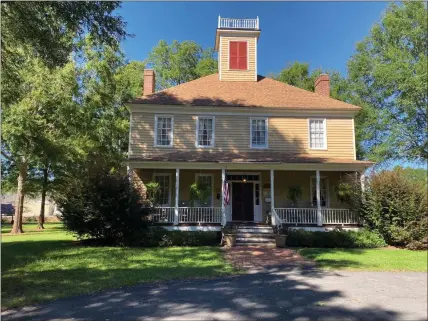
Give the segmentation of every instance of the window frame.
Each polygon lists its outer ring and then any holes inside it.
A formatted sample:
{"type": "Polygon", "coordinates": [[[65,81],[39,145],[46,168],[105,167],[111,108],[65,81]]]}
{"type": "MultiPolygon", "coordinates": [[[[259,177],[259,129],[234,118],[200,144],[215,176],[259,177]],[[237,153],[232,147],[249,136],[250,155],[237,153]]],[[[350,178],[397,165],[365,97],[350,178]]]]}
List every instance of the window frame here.
{"type": "Polygon", "coordinates": [[[228,60],[227,58],[228,64],[228,70],[231,71],[249,71],[249,40],[229,40],[228,43],[228,60]],[[230,58],[231,60],[230,53],[230,43],[233,42],[246,42],[247,44],[247,64],[246,69],[232,69],[230,66],[230,58]]]}
{"type": "Polygon", "coordinates": [[[155,115],[154,134],[154,147],[172,148],[174,145],[174,116],[172,115],[167,115],[157,114],[155,115]],[[157,143],[158,133],[158,118],[171,118],[171,130],[170,145],[160,145],[157,143]]]}
{"type": "Polygon", "coordinates": [[[211,148],[215,147],[215,116],[196,116],[196,139],[195,146],[198,148],[211,148]],[[199,142],[199,120],[202,119],[212,119],[212,134],[211,145],[200,145],[199,142]]]}
{"type": "MultiPolygon", "coordinates": [[[[330,208],[330,200],[329,181],[328,176],[320,176],[320,188],[321,186],[321,180],[324,179],[325,179],[326,183],[326,191],[327,201],[325,206],[322,206],[322,203],[321,206],[323,208],[330,208]]],[[[316,175],[311,175],[310,178],[310,203],[312,207],[313,205],[312,201],[313,199],[313,180],[315,180],[315,193],[316,191],[316,175]]],[[[321,195],[321,187],[320,189],[320,197],[321,195]]]]}
{"type": "Polygon", "coordinates": [[[156,181],[155,177],[158,176],[162,177],[167,176],[169,177],[169,182],[168,191],[169,189],[168,198],[168,204],[159,204],[160,207],[171,207],[171,198],[172,190],[171,192],[172,184],[172,174],[170,173],[153,173],[152,177],[152,181],[155,182],[157,182],[156,181]]]}
{"type": "MultiPolygon", "coordinates": [[[[214,174],[212,173],[195,173],[195,180],[196,184],[198,182],[198,178],[201,177],[207,176],[211,177],[211,205],[207,206],[208,208],[212,207],[210,208],[214,207],[214,174]]],[[[204,206],[200,206],[200,203],[198,207],[202,207],[204,206]]]]}
{"type": "Polygon", "coordinates": [[[268,117],[250,117],[250,148],[253,149],[268,149],[269,147],[269,124],[268,117]],[[254,146],[253,144],[253,140],[252,121],[255,120],[264,120],[265,122],[266,129],[265,134],[265,145],[258,145],[254,146]]]}
{"type": "Polygon", "coordinates": [[[308,146],[310,150],[328,150],[327,143],[327,119],[325,118],[309,118],[308,121],[308,146]],[[322,121],[323,123],[324,136],[323,141],[324,147],[320,148],[311,147],[311,126],[310,128],[311,121],[322,121]]]}

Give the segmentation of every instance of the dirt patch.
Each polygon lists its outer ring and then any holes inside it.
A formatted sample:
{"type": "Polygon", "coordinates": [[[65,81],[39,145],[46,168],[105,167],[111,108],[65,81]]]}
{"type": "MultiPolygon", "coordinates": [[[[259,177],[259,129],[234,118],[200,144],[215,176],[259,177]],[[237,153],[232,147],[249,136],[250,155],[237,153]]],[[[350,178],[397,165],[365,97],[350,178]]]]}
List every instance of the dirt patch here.
{"type": "Polygon", "coordinates": [[[240,247],[236,246],[231,248],[223,248],[225,253],[225,259],[235,267],[243,269],[253,269],[251,268],[261,269],[274,266],[295,265],[315,266],[314,262],[306,260],[294,250],[283,248],[277,248],[257,246],[240,247]]]}

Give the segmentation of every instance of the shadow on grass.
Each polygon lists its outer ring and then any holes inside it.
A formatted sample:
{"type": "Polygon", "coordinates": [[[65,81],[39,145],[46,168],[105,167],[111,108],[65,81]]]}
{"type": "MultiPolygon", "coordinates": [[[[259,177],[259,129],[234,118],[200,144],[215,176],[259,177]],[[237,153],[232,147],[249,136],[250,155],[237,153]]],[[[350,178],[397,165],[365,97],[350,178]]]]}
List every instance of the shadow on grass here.
{"type": "Polygon", "coordinates": [[[362,264],[356,260],[351,260],[338,257],[330,258],[323,258],[324,255],[340,253],[346,251],[347,256],[352,255],[364,255],[367,250],[361,249],[353,249],[345,248],[347,249],[313,248],[301,248],[295,250],[305,258],[314,261],[318,267],[323,268],[335,269],[339,269],[348,268],[346,269],[358,268],[362,266],[362,264]]]}

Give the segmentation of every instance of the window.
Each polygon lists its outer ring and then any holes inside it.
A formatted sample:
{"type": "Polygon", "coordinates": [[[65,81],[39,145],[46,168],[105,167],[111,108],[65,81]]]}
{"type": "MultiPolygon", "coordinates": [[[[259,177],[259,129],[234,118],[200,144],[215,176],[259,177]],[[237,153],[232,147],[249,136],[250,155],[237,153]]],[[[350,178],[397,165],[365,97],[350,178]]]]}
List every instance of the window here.
{"type": "Polygon", "coordinates": [[[199,186],[203,185],[204,187],[208,189],[207,195],[208,193],[208,195],[207,199],[203,202],[199,201],[199,200],[195,202],[197,207],[209,207],[213,206],[213,175],[211,174],[196,174],[196,181],[199,186]]]}
{"type": "Polygon", "coordinates": [[[324,119],[310,119],[309,122],[309,139],[310,149],[325,149],[327,148],[326,137],[326,120],[324,119]]]}
{"type": "Polygon", "coordinates": [[[245,41],[241,42],[235,41],[230,41],[229,44],[229,69],[234,70],[248,70],[247,55],[247,49],[248,43],[245,41]]]}
{"type": "Polygon", "coordinates": [[[171,116],[156,116],[155,119],[155,146],[160,146],[169,147],[173,146],[173,117],[171,116]]]}
{"type": "MultiPolygon", "coordinates": [[[[320,194],[321,206],[323,207],[327,207],[329,203],[328,194],[328,181],[326,177],[320,177],[320,194]]],[[[311,200],[312,206],[317,206],[316,185],[316,177],[312,175],[311,180],[311,200]]]]}
{"type": "Polygon", "coordinates": [[[196,139],[197,139],[196,143],[197,147],[212,147],[214,146],[214,142],[215,122],[214,117],[198,117],[197,120],[197,128],[196,139]]]}
{"type": "Polygon", "coordinates": [[[157,173],[153,175],[153,180],[159,184],[159,190],[157,196],[157,200],[159,203],[159,205],[168,207],[170,206],[170,202],[171,196],[170,198],[171,186],[171,174],[169,174],[157,173]]]}
{"type": "Polygon", "coordinates": [[[251,131],[250,135],[251,143],[251,148],[267,148],[268,146],[268,128],[267,118],[252,118],[250,119],[251,125],[251,131]]]}

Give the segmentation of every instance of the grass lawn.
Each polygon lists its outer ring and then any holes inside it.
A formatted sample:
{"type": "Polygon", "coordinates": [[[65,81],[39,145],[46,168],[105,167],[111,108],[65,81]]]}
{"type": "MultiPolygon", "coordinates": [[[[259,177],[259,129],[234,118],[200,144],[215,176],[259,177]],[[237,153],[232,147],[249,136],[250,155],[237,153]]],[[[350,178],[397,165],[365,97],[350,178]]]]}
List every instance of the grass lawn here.
{"type": "MultiPolygon", "coordinates": [[[[2,234],[2,243],[1,265],[2,271],[2,309],[21,306],[54,299],[80,294],[91,293],[99,290],[144,282],[182,278],[207,277],[236,273],[234,269],[224,261],[220,248],[216,247],[182,247],[160,248],[125,248],[80,246],[74,237],[63,230],[60,224],[46,224],[46,229],[41,232],[32,233],[31,229],[36,228],[36,224],[24,224],[24,230],[27,234],[16,236],[2,234]]],[[[10,225],[3,225],[1,230],[7,233],[12,229],[10,225]]]]}
{"type": "Polygon", "coordinates": [[[412,271],[427,272],[427,251],[412,251],[404,249],[340,249],[318,248],[301,248],[296,250],[305,258],[315,261],[319,267],[331,270],[336,269],[375,271],[412,271]]]}

